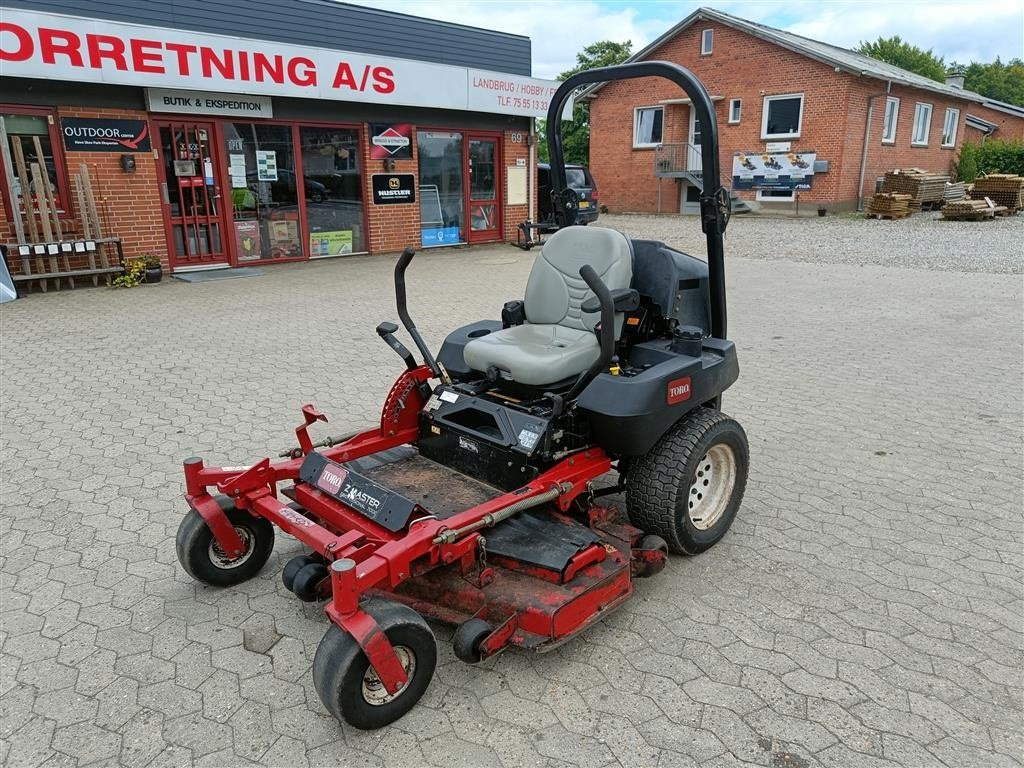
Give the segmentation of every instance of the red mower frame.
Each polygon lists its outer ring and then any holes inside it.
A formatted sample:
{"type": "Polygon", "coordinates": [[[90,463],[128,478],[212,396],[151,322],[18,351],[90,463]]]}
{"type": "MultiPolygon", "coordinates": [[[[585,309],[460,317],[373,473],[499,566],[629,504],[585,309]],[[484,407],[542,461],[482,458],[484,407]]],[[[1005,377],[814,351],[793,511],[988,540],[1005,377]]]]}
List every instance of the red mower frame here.
{"type": "MultiPolygon", "coordinates": [[[[395,694],[407,683],[407,676],[390,642],[371,615],[360,609],[359,598],[373,591],[391,591],[414,576],[460,561],[462,575],[470,572],[477,561],[479,530],[523,509],[545,503],[553,503],[566,513],[582,495],[592,493],[591,482],[611,470],[611,459],[596,447],[568,457],[521,487],[444,519],[428,518],[413,522],[405,532],[392,533],[353,509],[308,485],[296,484],[295,499],[307,513],[301,514],[279,499],[278,482],[297,480],[304,457],[315,448],[308,429],[318,421],[328,421],[325,415],[309,403],[302,408],[304,420],[295,430],[299,445],[288,460],[274,463],[267,457],[247,468],[206,466],[200,457],[184,460],[186,501],[205,521],[221,550],[230,557],[242,555],[244,546],[240,536],[209,488],[231,497],[237,507],[265,519],[305,544],[329,563],[329,583],[321,584],[321,594],[331,596],[324,610],[332,622],[356,639],[389,694],[395,694]]],[[[346,462],[418,441],[418,416],[425,403],[419,386],[434,374],[426,365],[405,371],[394,383],[385,401],[379,426],[352,436],[320,453],[333,462],[346,462]]],[[[481,657],[493,655],[510,642],[522,616],[507,617],[480,645],[481,657]]],[[[556,626],[555,643],[604,614],[604,610],[584,614],[556,626]]],[[[585,602],[611,609],[598,592],[585,602]]],[[[620,585],[615,585],[616,605],[630,595],[631,587],[624,594],[620,585]]],[[[591,517],[600,516],[603,508],[591,506],[591,517]]],[[[633,540],[641,533],[632,529],[623,533],[633,540]]],[[[487,573],[479,574],[479,582],[487,584],[487,573]]]]}

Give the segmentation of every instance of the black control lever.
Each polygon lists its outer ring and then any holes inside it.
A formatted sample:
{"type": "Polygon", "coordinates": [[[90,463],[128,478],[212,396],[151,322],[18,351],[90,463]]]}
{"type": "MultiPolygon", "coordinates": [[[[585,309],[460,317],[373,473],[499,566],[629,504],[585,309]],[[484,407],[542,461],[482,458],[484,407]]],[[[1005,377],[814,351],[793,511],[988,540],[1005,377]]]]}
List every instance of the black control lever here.
{"type": "Polygon", "coordinates": [[[398,330],[398,326],[391,322],[382,322],[377,326],[376,331],[381,338],[403,359],[408,369],[413,370],[417,367],[415,359],[409,350],[399,341],[395,338],[394,333],[398,330]]]}
{"type": "Polygon", "coordinates": [[[416,252],[410,247],[405,247],[396,265],[394,276],[395,280],[396,302],[399,316],[404,326],[422,355],[425,363],[431,370],[435,376],[445,381],[447,377],[443,373],[412,320],[407,310],[405,272],[416,252]]]}
{"type": "Polygon", "coordinates": [[[598,358],[587,370],[582,373],[569,391],[564,397],[564,401],[571,402],[603,371],[608,369],[615,352],[615,304],[611,293],[604,282],[590,265],[585,265],[578,270],[580,275],[597,297],[601,312],[600,329],[600,340],[601,352],[598,358]]]}

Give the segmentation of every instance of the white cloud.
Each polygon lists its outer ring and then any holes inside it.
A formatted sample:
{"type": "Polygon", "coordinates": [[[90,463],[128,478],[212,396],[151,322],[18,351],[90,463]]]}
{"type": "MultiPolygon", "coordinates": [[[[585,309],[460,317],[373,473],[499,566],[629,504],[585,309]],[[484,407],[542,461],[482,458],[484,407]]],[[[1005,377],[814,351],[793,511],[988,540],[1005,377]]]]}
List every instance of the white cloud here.
{"type": "Polygon", "coordinates": [[[1024,56],[1024,0],[903,0],[899,2],[876,0],[838,0],[834,2],[760,2],[748,0],[622,3],[605,4],[597,0],[533,0],[498,2],[455,0],[347,0],[361,5],[531,37],[533,54],[533,75],[549,79],[574,66],[576,54],[586,45],[600,40],[633,41],[633,49],[638,51],[702,5],[839,46],[856,47],[860,41],[899,35],[905,40],[945,58],[947,62],[991,61],[997,54],[1004,60],[1024,56]]]}

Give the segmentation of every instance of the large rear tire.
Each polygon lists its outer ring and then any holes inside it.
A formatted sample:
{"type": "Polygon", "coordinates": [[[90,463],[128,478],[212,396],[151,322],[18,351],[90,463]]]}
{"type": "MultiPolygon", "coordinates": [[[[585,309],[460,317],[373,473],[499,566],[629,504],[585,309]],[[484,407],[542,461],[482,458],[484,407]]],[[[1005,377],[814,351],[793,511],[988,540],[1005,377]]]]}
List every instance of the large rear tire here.
{"type": "Polygon", "coordinates": [[[647,454],[631,462],[626,479],[627,508],[631,522],[645,532],[663,537],[674,553],[692,555],[705,551],[719,541],[731,526],[744,495],[749,465],[749,450],[746,434],[738,422],[716,410],[708,408],[697,408],[672,427],[647,454]]]}

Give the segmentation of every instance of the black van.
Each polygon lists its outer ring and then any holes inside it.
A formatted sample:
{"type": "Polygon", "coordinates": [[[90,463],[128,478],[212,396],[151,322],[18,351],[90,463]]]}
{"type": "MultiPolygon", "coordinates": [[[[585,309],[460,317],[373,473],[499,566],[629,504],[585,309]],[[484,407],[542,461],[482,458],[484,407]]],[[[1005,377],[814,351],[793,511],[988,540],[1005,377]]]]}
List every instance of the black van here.
{"type": "MultiPolygon", "coordinates": [[[[587,224],[595,222],[599,216],[598,203],[598,191],[594,180],[588,168],[580,165],[570,165],[565,166],[568,186],[578,192],[580,196],[580,202],[577,223],[582,224],[587,224]]],[[[550,165],[546,163],[538,163],[537,169],[538,177],[538,205],[539,221],[546,222],[553,219],[553,213],[551,199],[550,165]]]]}

